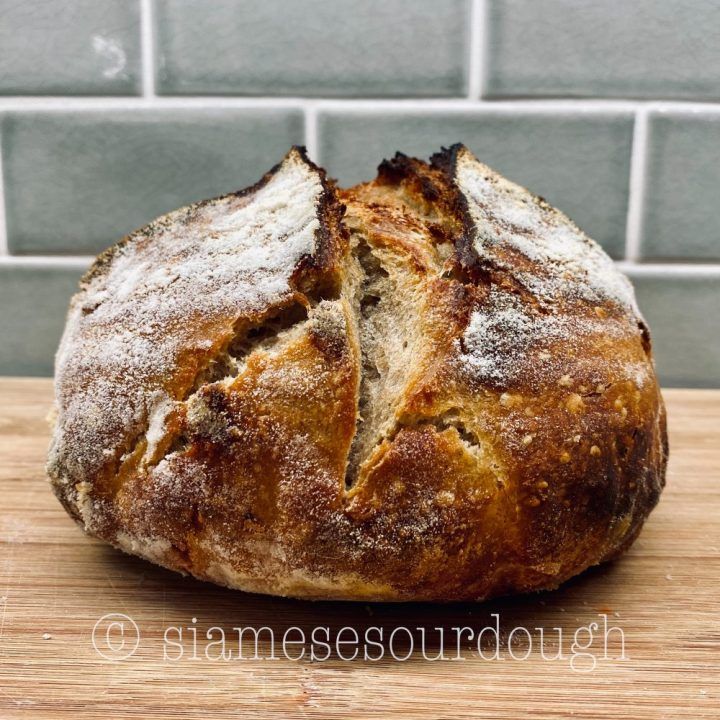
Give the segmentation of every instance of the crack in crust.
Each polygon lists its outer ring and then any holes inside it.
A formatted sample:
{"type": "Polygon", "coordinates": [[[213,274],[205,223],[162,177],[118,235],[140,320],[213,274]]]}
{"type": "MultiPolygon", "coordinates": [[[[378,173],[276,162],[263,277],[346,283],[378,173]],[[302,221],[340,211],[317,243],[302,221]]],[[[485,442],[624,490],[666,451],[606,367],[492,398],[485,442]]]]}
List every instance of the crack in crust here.
{"type": "Polygon", "coordinates": [[[299,596],[359,599],[479,599],[503,593],[553,587],[589,565],[611,558],[635,538],[662,489],[667,452],[664,411],[653,370],[649,335],[626,284],[599,248],[559,212],[487,168],[459,144],[433,156],[429,164],[400,154],[380,165],[376,181],[339,191],[298,147],[251,188],[171,213],[125,239],[99,257],[74,298],[57,363],[58,418],[48,468],[57,496],[88,532],[170,568],[247,590],[299,596]]]}

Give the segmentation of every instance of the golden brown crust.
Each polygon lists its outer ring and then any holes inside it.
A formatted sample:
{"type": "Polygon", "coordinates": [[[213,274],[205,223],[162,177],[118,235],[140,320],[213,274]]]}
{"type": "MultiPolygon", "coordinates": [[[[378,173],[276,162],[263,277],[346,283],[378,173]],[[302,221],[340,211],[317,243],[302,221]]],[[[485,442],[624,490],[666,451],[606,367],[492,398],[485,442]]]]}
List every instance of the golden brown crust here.
{"type": "MultiPolygon", "coordinates": [[[[648,336],[627,285],[601,251],[562,215],[478,162],[459,145],[425,163],[400,155],[382,164],[375,182],[337,192],[298,150],[238,199],[246,216],[268,199],[257,194],[273,182],[285,198],[277,216],[259,213],[252,238],[268,236],[261,223],[288,225],[273,252],[283,254],[289,242],[300,248],[274,267],[270,293],[247,298],[268,273],[246,276],[240,257],[236,274],[222,281],[247,285],[231,304],[204,305],[199,315],[191,302],[148,332],[158,341],[172,334],[174,351],[161,373],[114,374],[106,405],[92,403],[94,391],[107,392],[107,371],[95,349],[108,327],[91,323],[114,307],[131,315],[113,331],[140,334],[149,328],[130,320],[150,292],[142,283],[119,301],[100,291],[117,290],[118,262],[128,262],[121,278],[147,261],[142,244],[157,246],[169,232],[189,254],[204,252],[191,231],[194,222],[213,237],[228,211],[223,198],[173,213],[102,256],[76,296],[58,363],[58,422],[48,468],[55,490],[67,509],[90,533],[168,567],[241,589],[310,598],[459,600],[553,587],[589,566],[613,557],[633,541],[662,491],[667,453],[664,409],[652,366],[648,336]],[[105,416],[117,396],[134,398],[139,392],[143,411],[122,427],[105,416]],[[312,252],[300,252],[310,226],[315,239],[312,252]],[[94,366],[77,357],[90,348],[94,366]],[[127,260],[127,243],[141,248],[127,260]],[[100,437],[100,454],[86,449],[100,437]],[[92,422],[78,420],[89,407],[92,422]],[[91,298],[99,304],[83,315],[91,298]]],[[[172,270],[174,261],[151,253],[152,261],[172,270]]],[[[189,279],[201,291],[204,274],[189,279]]]]}

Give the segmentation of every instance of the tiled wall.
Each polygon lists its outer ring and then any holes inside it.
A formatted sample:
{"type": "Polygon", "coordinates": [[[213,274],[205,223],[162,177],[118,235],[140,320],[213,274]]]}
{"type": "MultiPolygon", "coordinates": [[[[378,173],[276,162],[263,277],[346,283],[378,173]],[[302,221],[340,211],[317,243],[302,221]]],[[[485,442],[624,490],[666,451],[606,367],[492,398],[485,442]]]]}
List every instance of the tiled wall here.
{"type": "Polygon", "coordinates": [[[720,2],[713,0],[215,0],[0,0],[0,374],[49,375],[69,296],[92,255],[151,218],[193,200],[233,190],[253,182],[294,143],[306,143],[312,156],[345,184],[373,177],[376,162],[397,150],[425,156],[443,146],[462,140],[483,160],[557,204],[595,237],[632,277],[653,335],[660,374],[665,385],[720,386],[720,2]]]}

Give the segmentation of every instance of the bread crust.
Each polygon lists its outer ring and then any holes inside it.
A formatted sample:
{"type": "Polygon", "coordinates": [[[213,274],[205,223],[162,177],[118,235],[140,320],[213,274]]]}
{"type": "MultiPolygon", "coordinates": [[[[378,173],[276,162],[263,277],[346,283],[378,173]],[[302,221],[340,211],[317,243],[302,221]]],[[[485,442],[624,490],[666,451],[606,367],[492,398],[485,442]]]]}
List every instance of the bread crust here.
{"type": "Polygon", "coordinates": [[[425,162],[399,155],[381,164],[376,181],[340,191],[296,148],[255,187],[169,214],[100,255],[74,298],[56,366],[57,419],[47,469],[64,507],[88,533],[173,570],[244,590],[297,597],[360,600],[477,600],[508,593],[553,588],[582,570],[616,556],[633,541],[663,489],[668,449],[664,407],[653,368],[649,333],[634,303],[632,290],[602,251],[558,211],[478,162],[463,146],[453,146],[425,162]],[[130,336],[122,359],[109,362],[102,342],[117,334],[130,336]],[[139,336],[160,348],[160,361],[144,365],[136,353],[139,336]],[[179,274],[184,292],[153,285],[145,273],[179,274]],[[213,270],[220,261],[236,268],[213,285],[213,270]],[[222,228],[239,211],[243,230],[222,228]],[[132,272],[141,274],[124,295],[121,290],[132,272]],[[223,249],[206,254],[205,237],[223,249]],[[256,263],[255,242],[268,250],[256,263]],[[174,312],[156,312],[175,301],[174,312]],[[197,301],[181,302],[190,290],[197,301]]]}

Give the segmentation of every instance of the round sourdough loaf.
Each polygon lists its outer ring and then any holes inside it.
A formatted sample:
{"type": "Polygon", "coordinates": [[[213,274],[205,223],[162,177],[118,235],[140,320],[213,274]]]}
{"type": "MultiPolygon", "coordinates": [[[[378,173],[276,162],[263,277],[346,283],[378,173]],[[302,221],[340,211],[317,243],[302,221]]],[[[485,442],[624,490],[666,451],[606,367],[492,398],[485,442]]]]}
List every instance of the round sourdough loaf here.
{"type": "Polygon", "coordinates": [[[401,155],[382,163],[375,181],[341,191],[296,147],[256,185],[243,191],[192,205],[154,221],[100,255],[84,278],[72,303],[56,363],[56,411],[48,471],[57,495],[70,515],[90,534],[168,568],[243,590],[299,597],[375,600],[460,600],[554,587],[587,567],[614,557],[633,541],[663,488],[667,449],[664,408],[653,368],[648,331],[635,304],[631,285],[600,248],[547,202],[503,178],[458,144],[424,162],[401,155]]]}

